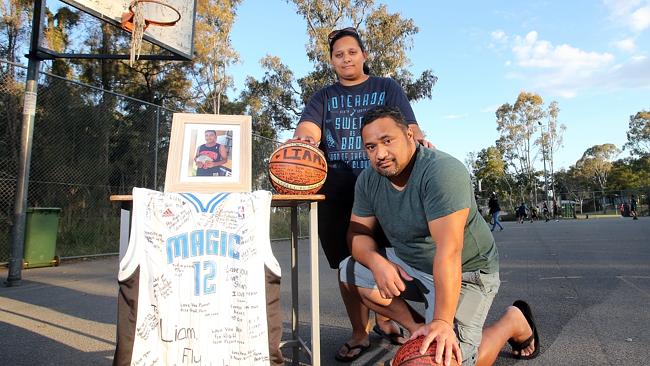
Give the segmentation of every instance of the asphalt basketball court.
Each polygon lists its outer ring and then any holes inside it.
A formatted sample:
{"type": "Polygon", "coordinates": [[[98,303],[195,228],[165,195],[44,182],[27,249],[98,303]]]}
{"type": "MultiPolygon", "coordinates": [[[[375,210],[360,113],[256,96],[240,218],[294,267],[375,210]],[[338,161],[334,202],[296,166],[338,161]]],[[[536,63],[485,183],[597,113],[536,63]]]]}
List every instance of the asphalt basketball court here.
{"type": "MultiPolygon", "coordinates": [[[[519,298],[529,301],[535,312],[542,341],[542,355],[535,360],[519,361],[512,359],[504,352],[496,365],[648,365],[646,353],[650,346],[650,218],[643,217],[636,221],[620,218],[540,222],[520,224],[506,222],[504,231],[495,233],[500,253],[502,286],[488,317],[488,322],[497,317],[503,308],[519,298]]],[[[115,344],[117,281],[117,257],[99,259],[68,261],[57,267],[24,270],[22,284],[17,287],[0,287],[0,365],[110,365],[115,344]]],[[[325,257],[320,255],[321,337],[321,365],[338,365],[332,356],[349,335],[349,326],[339,294],[335,271],[329,269],[325,257]]],[[[301,283],[300,304],[301,336],[309,339],[308,247],[306,242],[301,246],[299,268],[301,283]]],[[[272,245],[284,271],[282,302],[285,310],[284,328],[287,335],[290,325],[290,293],[289,242],[277,242],[272,245]]],[[[353,365],[376,365],[391,357],[396,348],[378,337],[371,336],[372,348],[353,365]]],[[[2,268],[0,276],[6,278],[7,270],[2,268]]]]}

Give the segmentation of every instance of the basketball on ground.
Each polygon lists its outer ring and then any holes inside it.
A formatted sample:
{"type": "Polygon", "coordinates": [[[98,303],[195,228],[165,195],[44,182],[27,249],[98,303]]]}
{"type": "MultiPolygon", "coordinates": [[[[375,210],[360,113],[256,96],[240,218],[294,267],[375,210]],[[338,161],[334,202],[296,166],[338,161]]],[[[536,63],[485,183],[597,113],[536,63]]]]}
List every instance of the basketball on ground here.
{"type": "Polygon", "coordinates": [[[323,152],[319,149],[307,143],[293,141],[284,144],[279,147],[271,154],[269,164],[269,177],[272,185],[279,194],[290,194],[299,195],[313,194],[317,192],[325,182],[327,171],[327,165],[323,152]]]}
{"type": "MultiPolygon", "coordinates": [[[[408,341],[401,346],[396,353],[392,361],[392,366],[442,366],[444,363],[435,363],[436,341],[432,342],[424,355],[420,354],[419,350],[425,337],[421,336],[419,337],[408,341]]],[[[450,366],[458,366],[456,358],[452,356],[450,366]]]]}

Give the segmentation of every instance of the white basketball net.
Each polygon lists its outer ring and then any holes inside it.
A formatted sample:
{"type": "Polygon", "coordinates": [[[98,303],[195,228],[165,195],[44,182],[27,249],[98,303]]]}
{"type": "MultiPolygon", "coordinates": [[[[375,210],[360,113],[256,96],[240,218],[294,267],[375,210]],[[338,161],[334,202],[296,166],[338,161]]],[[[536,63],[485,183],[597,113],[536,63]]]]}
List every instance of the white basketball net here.
{"type": "Polygon", "coordinates": [[[145,27],[144,9],[144,5],[140,2],[136,0],[134,8],[133,27],[131,42],[130,53],[129,66],[132,66],[135,60],[139,58],[141,51],[145,27]]]}

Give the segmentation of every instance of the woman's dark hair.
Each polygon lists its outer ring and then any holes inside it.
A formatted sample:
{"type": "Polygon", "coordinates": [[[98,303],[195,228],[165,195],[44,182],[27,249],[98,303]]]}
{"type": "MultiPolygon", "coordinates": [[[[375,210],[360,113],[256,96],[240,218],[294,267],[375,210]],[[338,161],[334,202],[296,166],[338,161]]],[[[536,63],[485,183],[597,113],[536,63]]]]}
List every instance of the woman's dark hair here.
{"type": "MultiPolygon", "coordinates": [[[[336,30],[330,33],[329,37],[329,47],[330,59],[332,56],[333,50],[333,46],[336,41],[346,36],[350,36],[354,38],[357,42],[362,52],[366,52],[366,50],[362,40],[361,39],[359,34],[354,27],[348,27],[340,30],[336,30]]],[[[363,69],[364,74],[368,75],[370,74],[370,70],[366,62],[365,64],[364,62],[363,69]]]]}

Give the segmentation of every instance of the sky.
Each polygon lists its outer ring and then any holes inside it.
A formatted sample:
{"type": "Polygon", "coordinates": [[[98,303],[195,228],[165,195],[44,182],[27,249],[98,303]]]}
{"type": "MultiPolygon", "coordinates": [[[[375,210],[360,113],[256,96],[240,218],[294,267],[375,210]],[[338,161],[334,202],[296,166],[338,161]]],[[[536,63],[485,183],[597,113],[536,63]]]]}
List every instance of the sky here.
{"type": "MultiPolygon", "coordinates": [[[[498,137],[495,110],[504,103],[513,104],[521,91],[534,92],[543,97],[546,107],[552,101],[557,101],[560,109],[558,121],[566,126],[563,146],[554,152],[555,168],[567,168],[575,163],[590,146],[611,142],[620,148],[625,143],[630,115],[642,110],[650,110],[650,0],[494,1],[432,1],[396,0],[376,2],[387,5],[389,11],[414,20],[419,30],[408,53],[411,63],[409,70],[416,75],[427,69],[432,70],[439,79],[433,90],[432,98],[414,103],[413,107],[421,128],[436,147],[464,161],[468,154],[492,146],[498,137]]],[[[279,56],[298,78],[305,75],[313,68],[304,51],[308,40],[305,21],[296,14],[294,5],[278,0],[244,0],[238,9],[230,40],[243,61],[229,70],[235,81],[235,90],[231,91],[232,96],[238,95],[248,75],[259,78],[264,74],[258,61],[266,55],[279,56]]],[[[626,150],[619,157],[629,156],[626,150]]]]}

